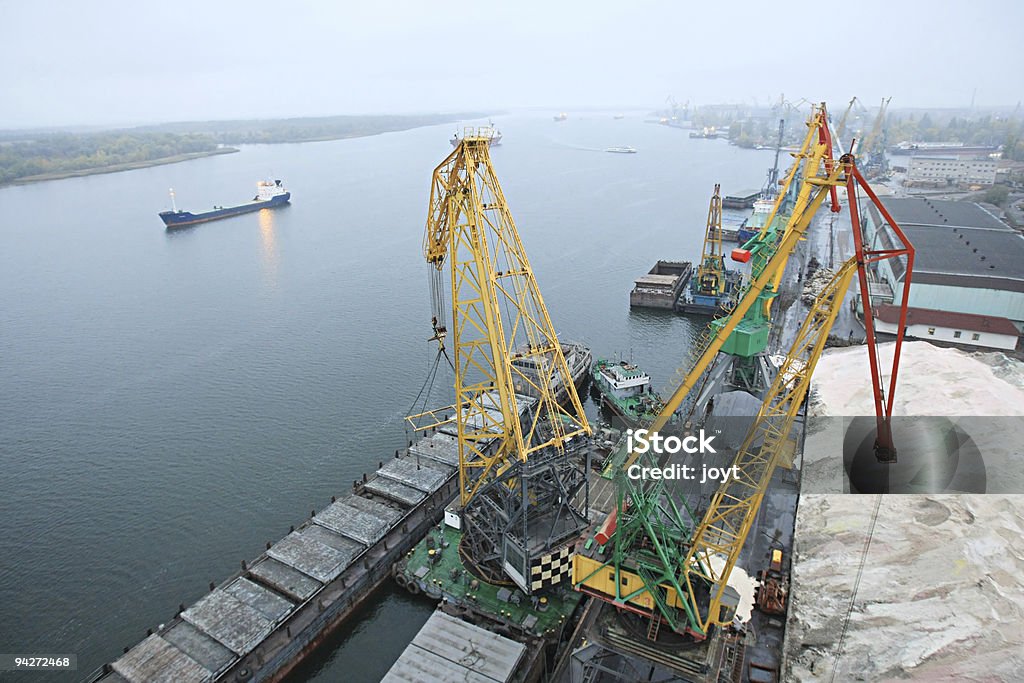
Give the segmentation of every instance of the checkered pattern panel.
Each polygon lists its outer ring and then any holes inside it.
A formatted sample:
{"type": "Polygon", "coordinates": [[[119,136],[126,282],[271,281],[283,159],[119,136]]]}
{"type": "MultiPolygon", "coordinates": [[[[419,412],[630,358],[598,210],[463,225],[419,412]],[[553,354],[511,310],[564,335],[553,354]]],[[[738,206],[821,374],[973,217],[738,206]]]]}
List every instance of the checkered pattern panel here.
{"type": "Polygon", "coordinates": [[[571,577],[572,567],[573,545],[571,544],[563,547],[550,554],[543,556],[531,565],[531,592],[556,585],[563,580],[571,577]]]}

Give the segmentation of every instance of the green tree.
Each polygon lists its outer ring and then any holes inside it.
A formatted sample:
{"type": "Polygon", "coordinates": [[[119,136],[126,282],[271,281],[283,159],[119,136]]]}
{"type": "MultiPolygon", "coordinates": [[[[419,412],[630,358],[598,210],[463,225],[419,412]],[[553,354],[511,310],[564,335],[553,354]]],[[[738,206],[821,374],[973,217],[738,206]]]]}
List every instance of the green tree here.
{"type": "Polygon", "coordinates": [[[986,191],[981,199],[985,202],[999,206],[1003,206],[1007,200],[1009,195],[1009,188],[1004,185],[994,185],[986,191]]]}

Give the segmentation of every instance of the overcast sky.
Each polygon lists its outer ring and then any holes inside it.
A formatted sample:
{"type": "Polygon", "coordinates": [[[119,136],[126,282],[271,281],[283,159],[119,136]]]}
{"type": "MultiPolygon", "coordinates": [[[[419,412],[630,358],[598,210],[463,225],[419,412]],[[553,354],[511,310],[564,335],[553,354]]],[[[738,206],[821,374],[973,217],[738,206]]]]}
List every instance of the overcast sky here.
{"type": "Polygon", "coordinates": [[[623,0],[613,2],[378,0],[320,2],[91,0],[79,2],[0,0],[0,127],[12,127],[342,114],[489,110],[543,106],[561,109],[591,105],[658,107],[672,94],[680,103],[767,102],[784,93],[787,100],[828,100],[837,108],[855,94],[871,106],[890,94],[893,106],[968,106],[975,90],[978,105],[1014,105],[1024,98],[1024,3],[1015,0],[790,2],[750,1],[703,2],[623,0]]]}

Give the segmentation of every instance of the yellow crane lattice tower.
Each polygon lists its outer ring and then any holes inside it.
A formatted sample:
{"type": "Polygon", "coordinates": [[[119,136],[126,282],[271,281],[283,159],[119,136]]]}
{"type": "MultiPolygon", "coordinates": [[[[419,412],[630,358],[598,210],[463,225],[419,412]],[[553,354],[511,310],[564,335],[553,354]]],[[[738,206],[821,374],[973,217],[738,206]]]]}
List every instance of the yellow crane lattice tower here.
{"type": "MultiPolygon", "coordinates": [[[[440,418],[441,410],[410,418],[436,417],[435,422],[414,421],[419,430],[455,420],[458,431],[460,502],[464,507],[482,485],[501,473],[516,460],[527,461],[532,453],[550,447],[561,449],[572,436],[591,433],[567,363],[491,161],[488,135],[468,129],[456,149],[434,170],[423,252],[439,278],[449,263],[455,393],[454,417],[440,418]],[[528,386],[538,398],[537,408],[520,421],[515,385],[528,386]],[[557,389],[567,391],[564,408],[556,398],[557,389]]],[[[443,345],[447,330],[435,319],[435,335],[443,345]]]]}
{"type": "Polygon", "coordinates": [[[699,294],[709,296],[720,296],[725,290],[725,265],[722,238],[722,209],[720,193],[720,184],[715,184],[714,192],[710,200],[701,260],[697,273],[699,294]]]}

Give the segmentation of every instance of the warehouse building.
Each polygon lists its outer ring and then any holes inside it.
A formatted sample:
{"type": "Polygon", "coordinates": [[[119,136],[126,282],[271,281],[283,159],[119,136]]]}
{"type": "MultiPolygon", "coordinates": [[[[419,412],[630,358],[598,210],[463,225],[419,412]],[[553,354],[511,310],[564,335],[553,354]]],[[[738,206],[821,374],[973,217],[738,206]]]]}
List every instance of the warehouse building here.
{"type": "MultiPolygon", "coordinates": [[[[1011,321],[1005,318],[927,309],[914,308],[909,310],[904,326],[906,337],[957,345],[1010,350],[1014,350],[1018,342],[1018,330],[1011,321]]],[[[898,332],[900,307],[891,305],[875,306],[875,329],[882,334],[894,335],[898,332]]]]}
{"type": "Polygon", "coordinates": [[[952,185],[985,186],[995,183],[998,163],[993,159],[954,155],[928,156],[913,156],[909,161],[906,182],[907,186],[929,186],[944,187],[952,185]]]}
{"type": "MultiPolygon", "coordinates": [[[[914,198],[884,198],[884,206],[914,245],[916,254],[908,303],[919,321],[934,320],[937,312],[959,313],[1011,321],[1018,332],[1024,329],[1024,238],[976,203],[914,198]]],[[[881,261],[872,265],[872,300],[877,304],[898,303],[902,296],[907,262],[901,257],[881,261]]],[[[899,246],[885,220],[874,206],[870,206],[862,221],[865,244],[874,249],[890,249],[899,246]]],[[[986,331],[967,327],[949,328],[951,334],[960,328],[962,335],[951,340],[969,344],[973,334],[986,331]]],[[[937,334],[949,326],[936,323],[925,326],[935,328],[937,334]]],[[[1006,334],[1005,326],[1000,326],[1000,334],[1006,334]]]]}

